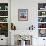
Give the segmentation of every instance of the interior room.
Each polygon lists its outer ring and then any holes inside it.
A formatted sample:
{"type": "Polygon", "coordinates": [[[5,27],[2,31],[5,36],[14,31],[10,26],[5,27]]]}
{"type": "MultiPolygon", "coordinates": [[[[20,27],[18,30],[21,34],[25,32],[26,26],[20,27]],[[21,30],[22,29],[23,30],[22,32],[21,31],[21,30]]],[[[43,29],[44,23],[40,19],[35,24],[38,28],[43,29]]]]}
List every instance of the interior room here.
{"type": "Polygon", "coordinates": [[[46,0],[0,0],[0,46],[46,46],[46,0]]]}

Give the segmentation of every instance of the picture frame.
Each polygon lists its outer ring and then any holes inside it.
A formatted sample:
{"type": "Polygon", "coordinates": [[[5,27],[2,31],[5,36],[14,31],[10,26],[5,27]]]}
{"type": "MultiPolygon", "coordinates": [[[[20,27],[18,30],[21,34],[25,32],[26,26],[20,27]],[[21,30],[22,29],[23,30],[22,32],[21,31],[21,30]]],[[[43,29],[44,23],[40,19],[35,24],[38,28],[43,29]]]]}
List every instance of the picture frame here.
{"type": "Polygon", "coordinates": [[[28,9],[18,9],[18,21],[28,21],[28,9]]]}

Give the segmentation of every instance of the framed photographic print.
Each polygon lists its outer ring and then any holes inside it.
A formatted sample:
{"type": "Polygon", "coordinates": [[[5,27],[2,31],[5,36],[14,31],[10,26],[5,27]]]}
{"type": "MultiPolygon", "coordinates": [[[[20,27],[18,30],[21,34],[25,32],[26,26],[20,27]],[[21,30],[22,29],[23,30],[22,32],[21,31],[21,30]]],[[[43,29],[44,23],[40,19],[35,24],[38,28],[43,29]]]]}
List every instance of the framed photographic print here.
{"type": "Polygon", "coordinates": [[[21,21],[28,21],[28,9],[18,9],[18,20],[21,21]]]}

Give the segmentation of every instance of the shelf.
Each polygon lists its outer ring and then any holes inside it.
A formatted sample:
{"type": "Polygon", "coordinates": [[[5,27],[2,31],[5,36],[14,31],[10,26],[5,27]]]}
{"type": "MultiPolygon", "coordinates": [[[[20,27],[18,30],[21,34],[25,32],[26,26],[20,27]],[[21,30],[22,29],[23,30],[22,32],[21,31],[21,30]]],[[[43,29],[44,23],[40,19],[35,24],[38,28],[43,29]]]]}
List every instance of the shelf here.
{"type": "Polygon", "coordinates": [[[1,11],[9,11],[7,10],[0,10],[1,11]]]}
{"type": "Polygon", "coordinates": [[[46,11],[46,10],[37,10],[40,11],[46,11]]]}
{"type": "Polygon", "coordinates": [[[38,36],[41,37],[46,37],[46,3],[38,3],[38,36]]]}
{"type": "Polygon", "coordinates": [[[46,17],[46,15],[42,16],[37,16],[40,17],[46,17]]]}
{"type": "Polygon", "coordinates": [[[46,29],[46,28],[37,28],[40,29],[46,29]]]}
{"type": "Polygon", "coordinates": [[[1,23],[9,23],[7,22],[0,22],[1,23]]]}
{"type": "Polygon", "coordinates": [[[46,22],[37,22],[40,23],[46,23],[46,22]]]}
{"type": "Polygon", "coordinates": [[[0,35],[5,35],[5,37],[8,37],[8,22],[9,24],[8,19],[8,3],[0,3],[0,28],[1,32],[0,30],[0,35]]]}
{"type": "Polygon", "coordinates": [[[9,17],[7,16],[0,16],[1,17],[9,17]]]}

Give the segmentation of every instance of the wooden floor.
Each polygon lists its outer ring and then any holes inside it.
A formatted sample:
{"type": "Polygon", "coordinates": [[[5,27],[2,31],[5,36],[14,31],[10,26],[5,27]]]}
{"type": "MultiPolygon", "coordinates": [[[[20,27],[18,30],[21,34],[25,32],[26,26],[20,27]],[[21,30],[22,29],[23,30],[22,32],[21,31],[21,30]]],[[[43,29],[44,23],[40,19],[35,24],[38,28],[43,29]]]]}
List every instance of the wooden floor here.
{"type": "Polygon", "coordinates": [[[7,45],[0,45],[1,46],[9,46],[7,45]]]}

